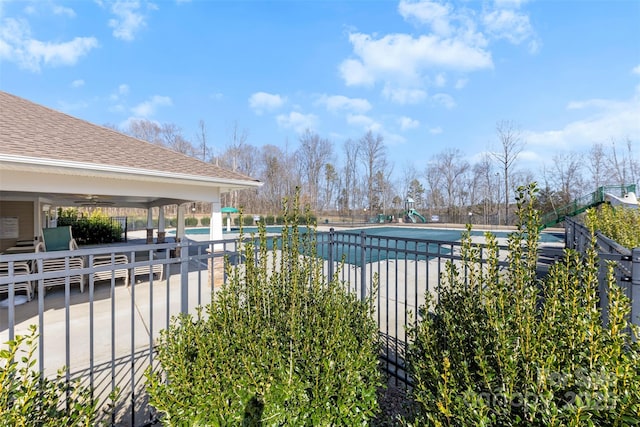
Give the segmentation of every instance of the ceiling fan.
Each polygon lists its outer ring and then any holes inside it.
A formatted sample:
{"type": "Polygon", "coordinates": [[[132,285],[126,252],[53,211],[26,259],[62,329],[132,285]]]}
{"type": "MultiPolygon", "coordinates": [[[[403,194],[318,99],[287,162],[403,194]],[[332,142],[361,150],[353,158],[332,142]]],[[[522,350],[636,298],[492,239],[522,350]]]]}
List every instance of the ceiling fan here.
{"type": "Polygon", "coordinates": [[[74,201],[74,203],[80,206],[94,207],[99,206],[110,206],[114,204],[114,202],[105,200],[100,200],[98,196],[91,195],[87,195],[84,200],[78,200],[74,201]]]}

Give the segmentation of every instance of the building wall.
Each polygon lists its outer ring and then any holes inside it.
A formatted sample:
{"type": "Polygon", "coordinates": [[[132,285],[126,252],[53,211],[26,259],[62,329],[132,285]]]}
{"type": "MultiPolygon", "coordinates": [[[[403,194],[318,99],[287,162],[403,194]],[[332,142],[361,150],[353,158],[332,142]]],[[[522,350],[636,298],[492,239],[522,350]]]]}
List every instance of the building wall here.
{"type": "Polygon", "coordinates": [[[33,241],[35,239],[34,232],[35,228],[34,219],[34,201],[0,201],[0,236],[0,252],[10,247],[15,246],[17,240],[29,240],[33,241]],[[14,234],[12,228],[15,223],[14,218],[17,218],[18,226],[18,230],[17,237],[3,237],[14,234]]]}

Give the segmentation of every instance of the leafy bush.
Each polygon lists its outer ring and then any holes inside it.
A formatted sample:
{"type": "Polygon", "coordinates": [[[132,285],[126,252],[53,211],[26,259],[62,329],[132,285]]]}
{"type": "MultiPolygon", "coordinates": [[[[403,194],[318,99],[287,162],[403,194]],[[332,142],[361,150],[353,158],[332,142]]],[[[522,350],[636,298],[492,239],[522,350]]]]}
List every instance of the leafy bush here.
{"type": "Polygon", "coordinates": [[[185,218],[185,226],[190,227],[194,227],[198,225],[198,219],[194,217],[189,217],[185,218]]]}
{"type": "Polygon", "coordinates": [[[8,347],[0,350],[0,426],[39,426],[48,425],[71,426],[96,426],[98,416],[97,401],[92,398],[90,389],[75,382],[67,384],[64,375],[64,370],[59,370],[55,379],[47,379],[34,369],[36,363],[35,356],[37,345],[36,326],[30,326],[30,335],[20,336],[7,343],[8,347]]]}
{"type": "Polygon", "coordinates": [[[275,217],[272,215],[267,215],[264,217],[264,221],[266,225],[274,225],[275,223],[275,217]]]}
{"type": "Polygon", "coordinates": [[[242,216],[241,218],[243,227],[244,226],[252,226],[254,225],[254,221],[252,216],[242,216]]]}
{"type": "MultiPolygon", "coordinates": [[[[216,294],[214,301],[194,317],[185,315],[174,319],[169,329],[161,333],[157,356],[162,368],[160,372],[147,371],[147,388],[151,404],[164,414],[162,421],[168,425],[363,425],[374,417],[377,410],[376,392],[382,381],[378,365],[378,331],[371,311],[372,301],[360,302],[346,292],[337,275],[327,283],[322,272],[322,260],[316,257],[315,233],[299,233],[297,227],[285,228],[277,246],[283,247],[279,255],[268,248],[265,228],[261,225],[258,242],[242,246],[240,255],[246,254],[245,264],[234,268],[227,262],[226,269],[230,279],[216,294]]],[[[298,224],[297,198],[289,215],[292,225],[298,224]]]]}
{"type": "Polygon", "coordinates": [[[599,207],[588,210],[585,219],[585,225],[593,231],[599,231],[611,239],[628,248],[640,247],[640,209],[636,209],[621,207],[614,207],[608,204],[604,204],[599,207]]]}
{"type": "Polygon", "coordinates": [[[68,209],[60,209],[57,224],[59,226],[71,226],[72,230],[72,235],[78,244],[94,244],[118,242],[122,241],[123,228],[119,222],[112,222],[110,218],[99,209],[94,210],[89,217],[80,216],[77,209],[72,208],[68,209]]]}
{"type": "MultiPolygon", "coordinates": [[[[208,217],[202,217],[200,220],[201,225],[205,227],[206,227],[210,226],[210,222],[211,218],[207,216],[208,217]]],[[[223,220],[224,224],[226,224],[226,219],[223,220]]]]}
{"type": "Polygon", "coordinates": [[[609,267],[609,323],[604,327],[598,305],[598,271],[596,254],[593,248],[584,259],[574,251],[565,251],[565,258],[554,265],[544,280],[536,280],[536,271],[539,218],[533,207],[536,189],[534,185],[520,190],[517,200],[518,228],[509,238],[508,268],[499,267],[496,238],[487,233],[486,265],[480,266],[480,249],[472,245],[469,236],[465,238],[459,265],[449,264],[439,294],[438,305],[430,297],[422,313],[424,320],[411,332],[414,339],[408,355],[410,371],[415,381],[411,396],[415,404],[415,413],[411,421],[417,425],[478,426],[624,426],[640,424],[640,344],[633,339],[640,331],[629,323],[630,302],[614,281],[612,267],[609,267]]]}

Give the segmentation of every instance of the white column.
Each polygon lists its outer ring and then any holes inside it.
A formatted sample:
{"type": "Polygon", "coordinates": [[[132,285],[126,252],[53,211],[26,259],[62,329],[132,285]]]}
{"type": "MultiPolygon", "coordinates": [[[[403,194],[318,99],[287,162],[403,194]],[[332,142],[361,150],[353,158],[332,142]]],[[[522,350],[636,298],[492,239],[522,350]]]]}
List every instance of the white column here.
{"type": "Polygon", "coordinates": [[[147,235],[146,242],[149,243],[153,243],[153,208],[151,207],[147,209],[147,235]]]}
{"type": "Polygon", "coordinates": [[[158,231],[160,232],[164,232],[165,230],[165,223],[164,206],[160,206],[159,208],[158,227],[158,231]]]}
{"type": "MultiPolygon", "coordinates": [[[[212,257],[208,259],[208,268],[209,272],[208,276],[209,286],[213,289],[222,286],[224,279],[224,259],[221,254],[215,255],[216,253],[224,250],[224,244],[214,244],[210,249],[212,257]]],[[[210,229],[210,240],[222,240],[223,236],[221,205],[219,198],[217,201],[212,202],[211,206],[210,229]]]]}
{"type": "Polygon", "coordinates": [[[180,240],[181,242],[184,238],[185,234],[185,204],[180,204],[182,205],[178,205],[177,220],[176,237],[176,241],[180,240]]]}
{"type": "Polygon", "coordinates": [[[222,240],[223,236],[223,226],[221,208],[221,204],[219,200],[211,203],[211,207],[210,228],[210,240],[222,240]]]}
{"type": "Polygon", "coordinates": [[[160,206],[159,209],[158,226],[157,239],[157,243],[164,243],[166,234],[165,231],[165,221],[164,206],[160,206]]]}

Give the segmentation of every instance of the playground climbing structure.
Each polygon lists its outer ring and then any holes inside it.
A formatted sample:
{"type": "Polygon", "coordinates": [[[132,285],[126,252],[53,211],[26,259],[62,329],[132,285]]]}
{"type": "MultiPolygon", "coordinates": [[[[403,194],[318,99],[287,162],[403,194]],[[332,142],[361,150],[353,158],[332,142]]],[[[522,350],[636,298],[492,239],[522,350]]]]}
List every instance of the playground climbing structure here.
{"type": "Polygon", "coordinates": [[[541,217],[541,228],[547,228],[562,222],[565,218],[577,215],[584,212],[588,209],[592,208],[604,203],[610,203],[613,205],[621,205],[638,208],[638,202],[636,198],[636,184],[622,186],[601,186],[595,191],[589,194],[576,199],[571,203],[546,214],[541,217]]]}

